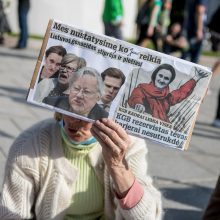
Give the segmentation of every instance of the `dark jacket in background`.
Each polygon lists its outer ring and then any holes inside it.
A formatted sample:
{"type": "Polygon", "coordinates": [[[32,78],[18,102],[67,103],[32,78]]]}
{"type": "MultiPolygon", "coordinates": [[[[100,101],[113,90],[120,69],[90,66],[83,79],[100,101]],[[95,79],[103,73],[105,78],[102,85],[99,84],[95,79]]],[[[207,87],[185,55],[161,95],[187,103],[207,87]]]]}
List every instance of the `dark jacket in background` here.
{"type": "Polygon", "coordinates": [[[220,220],[220,175],[219,177],[216,186],[212,194],[207,207],[204,214],[203,219],[204,220],[220,220]]]}

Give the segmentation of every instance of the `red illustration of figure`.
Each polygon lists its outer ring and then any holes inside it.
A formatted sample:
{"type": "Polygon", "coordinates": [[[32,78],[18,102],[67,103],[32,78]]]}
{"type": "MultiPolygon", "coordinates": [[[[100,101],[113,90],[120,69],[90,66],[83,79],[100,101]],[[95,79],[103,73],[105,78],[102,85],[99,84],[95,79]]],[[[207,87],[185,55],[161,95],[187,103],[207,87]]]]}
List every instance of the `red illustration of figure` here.
{"type": "Polygon", "coordinates": [[[208,73],[195,69],[195,73],[193,77],[179,88],[170,92],[169,85],[175,78],[176,74],[175,69],[171,65],[167,64],[162,64],[156,68],[152,74],[150,83],[142,83],[137,86],[132,92],[128,100],[128,103],[131,108],[133,108],[142,113],[150,113],[153,117],[157,118],[166,122],[170,122],[168,116],[169,111],[171,106],[173,106],[181,102],[185,99],[191,95],[196,85],[199,80],[208,76],[208,73]]]}

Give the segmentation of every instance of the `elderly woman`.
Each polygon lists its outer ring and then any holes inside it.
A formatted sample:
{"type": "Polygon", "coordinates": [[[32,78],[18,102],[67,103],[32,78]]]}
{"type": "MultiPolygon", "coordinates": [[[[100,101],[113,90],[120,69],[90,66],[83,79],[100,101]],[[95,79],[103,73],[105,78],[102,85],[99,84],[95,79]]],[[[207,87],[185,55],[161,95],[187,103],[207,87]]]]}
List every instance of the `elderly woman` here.
{"type": "Polygon", "coordinates": [[[86,122],[69,116],[59,115],[60,122],[51,119],[38,123],[31,128],[23,132],[15,141],[10,150],[6,167],[2,193],[0,199],[0,219],[54,219],[58,220],[83,219],[124,219],[128,220],[133,219],[156,220],[161,218],[161,198],[160,193],[153,187],[151,178],[147,174],[147,148],[144,140],[128,136],[124,129],[110,119],[106,119],[99,120],[94,123],[86,122]]]}
{"type": "Polygon", "coordinates": [[[103,91],[103,84],[102,79],[99,73],[95,68],[85,67],[78,70],[72,77],[69,82],[68,97],[62,97],[58,96],[54,97],[47,97],[43,99],[43,102],[49,105],[60,108],[67,111],[92,119],[96,120],[97,119],[108,117],[108,113],[104,109],[100,107],[97,103],[101,98],[103,91]]]}

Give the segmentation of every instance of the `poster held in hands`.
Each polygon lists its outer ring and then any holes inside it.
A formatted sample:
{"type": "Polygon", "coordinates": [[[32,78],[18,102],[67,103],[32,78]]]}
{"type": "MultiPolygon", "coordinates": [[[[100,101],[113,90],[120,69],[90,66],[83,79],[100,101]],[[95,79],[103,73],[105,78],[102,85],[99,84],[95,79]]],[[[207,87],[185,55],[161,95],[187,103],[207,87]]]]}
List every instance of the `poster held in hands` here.
{"type": "Polygon", "coordinates": [[[211,77],[211,72],[208,68],[161,53],[134,45],[127,42],[94,33],[71,26],[55,20],[50,20],[47,29],[31,82],[27,99],[27,101],[53,110],[88,121],[93,121],[105,117],[113,118],[118,123],[130,134],[155,141],[163,145],[183,150],[187,149],[190,141],[193,129],[200,105],[206,93],[211,77]],[[107,70],[115,70],[123,74],[126,79],[119,88],[113,100],[109,101],[107,109],[104,109],[103,104],[105,90],[109,86],[104,82],[104,87],[101,86],[100,81],[107,70]],[[63,58],[60,64],[57,76],[41,79],[42,71],[46,64],[46,51],[53,46],[61,46],[65,48],[67,53],[63,58]],[[73,56],[78,58],[78,68],[66,65],[64,60],[73,56]],[[60,94],[61,83],[64,79],[68,80],[68,85],[60,94]]]}

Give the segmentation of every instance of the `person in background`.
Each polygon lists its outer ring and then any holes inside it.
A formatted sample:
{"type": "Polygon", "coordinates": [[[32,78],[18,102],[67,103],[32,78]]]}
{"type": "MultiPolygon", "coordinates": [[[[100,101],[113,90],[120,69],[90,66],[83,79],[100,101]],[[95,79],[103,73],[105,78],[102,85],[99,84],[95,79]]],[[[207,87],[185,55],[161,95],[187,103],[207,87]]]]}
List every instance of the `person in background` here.
{"type": "Polygon", "coordinates": [[[201,51],[202,47],[202,44],[204,36],[204,30],[206,18],[206,14],[207,0],[186,0],[186,11],[184,19],[183,29],[184,33],[182,33],[186,36],[189,45],[188,50],[182,52],[181,59],[185,59],[189,58],[191,62],[198,63],[199,61],[201,51]]]}
{"type": "Polygon", "coordinates": [[[171,19],[170,17],[172,8],[172,4],[173,0],[163,0],[162,10],[161,11],[159,19],[160,31],[162,36],[165,36],[166,35],[168,31],[168,27],[169,27],[171,23],[171,19]]]}
{"type": "Polygon", "coordinates": [[[122,0],[105,0],[103,13],[102,18],[104,25],[104,31],[105,35],[119,39],[123,39],[122,33],[122,29],[121,29],[123,22],[123,7],[122,0]]]}
{"type": "MultiPolygon", "coordinates": [[[[220,91],[219,89],[217,103],[216,115],[214,120],[212,124],[215,128],[216,127],[220,128],[220,91]]],[[[213,75],[217,74],[218,72],[219,70],[220,72],[220,60],[218,60],[214,65],[212,69],[213,75]]]]}
{"type": "Polygon", "coordinates": [[[156,51],[160,49],[157,46],[157,41],[159,37],[156,28],[157,27],[161,9],[162,5],[162,1],[160,0],[146,0],[141,7],[138,13],[136,20],[138,32],[138,36],[136,44],[143,47],[147,47],[149,43],[151,39],[154,45],[156,51]]]}
{"type": "Polygon", "coordinates": [[[202,220],[216,220],[220,219],[220,208],[219,210],[220,204],[220,175],[219,177],[214,190],[211,196],[208,204],[205,210],[202,220]]]}
{"type": "Polygon", "coordinates": [[[217,9],[212,16],[210,21],[207,25],[209,29],[211,36],[210,40],[211,42],[211,47],[213,51],[218,52],[216,51],[220,50],[220,26],[218,22],[220,21],[220,4],[217,9]]]}
{"type": "Polygon", "coordinates": [[[121,126],[110,119],[105,119],[99,120],[93,123],[80,120],[66,115],[56,114],[57,121],[53,119],[47,119],[36,124],[22,133],[14,142],[10,150],[6,164],[2,192],[0,196],[0,219],[54,219],[58,220],[81,219],[94,219],[159,220],[161,219],[161,197],[160,193],[153,185],[151,177],[147,174],[147,149],[146,142],[142,139],[129,136],[121,126]]]}
{"type": "Polygon", "coordinates": [[[10,33],[11,31],[10,25],[9,25],[7,17],[7,13],[10,6],[10,0],[0,0],[0,45],[3,44],[4,44],[4,34],[6,33],[10,33]]]}
{"type": "Polygon", "coordinates": [[[98,101],[98,103],[101,107],[107,111],[109,111],[111,103],[117,95],[119,91],[119,90],[124,83],[125,81],[125,77],[123,73],[120,69],[116,68],[109,68],[107,69],[101,73],[101,75],[104,85],[104,91],[100,101],[98,101]]]}
{"type": "Polygon", "coordinates": [[[48,96],[66,96],[67,94],[67,90],[69,86],[69,81],[71,77],[78,69],[83,67],[86,66],[86,61],[82,58],[80,58],[74,54],[69,53],[65,55],[61,61],[61,66],[60,66],[58,78],[45,78],[37,84],[36,90],[34,96],[34,100],[38,102],[42,102],[43,99],[48,96]]]}
{"type": "Polygon", "coordinates": [[[171,25],[167,35],[164,37],[163,50],[164,53],[169,54],[176,51],[184,51],[188,49],[188,43],[186,39],[182,34],[182,31],[181,24],[176,22],[171,25]]]}
{"type": "Polygon", "coordinates": [[[67,51],[66,50],[63,46],[59,45],[55,45],[57,46],[52,46],[47,49],[45,53],[45,61],[44,65],[41,70],[39,80],[38,82],[45,78],[57,78],[59,73],[58,72],[58,71],[60,67],[62,58],[66,55],[67,51]]]}
{"type": "Polygon", "coordinates": [[[19,39],[16,46],[15,45],[14,49],[23,49],[27,47],[28,37],[28,14],[30,7],[30,0],[18,0],[18,19],[20,31],[19,39]]]}
{"type": "Polygon", "coordinates": [[[100,99],[102,95],[103,89],[103,84],[102,79],[99,72],[92,68],[88,67],[84,67],[75,72],[69,82],[68,97],[63,96],[47,97],[43,99],[43,102],[49,105],[60,108],[67,111],[92,119],[96,120],[102,118],[108,118],[108,113],[104,109],[100,107],[97,103],[100,99]]]}
{"type": "Polygon", "coordinates": [[[168,29],[169,26],[171,22],[170,19],[170,15],[172,7],[172,0],[163,0],[162,3],[163,1],[161,12],[158,19],[158,25],[156,27],[157,38],[156,39],[156,44],[157,44],[155,48],[157,48],[158,51],[162,52],[163,50],[163,40],[166,35],[167,35],[168,29]]]}

